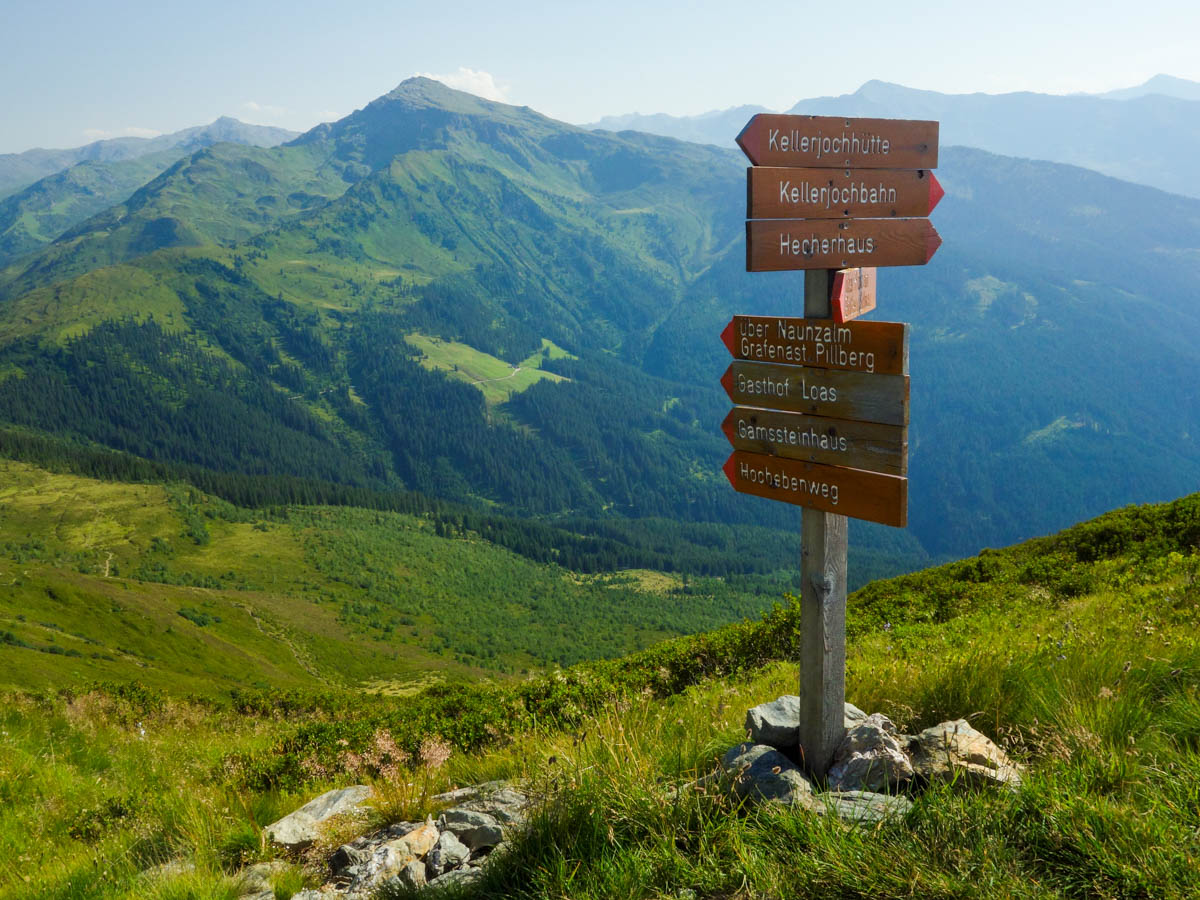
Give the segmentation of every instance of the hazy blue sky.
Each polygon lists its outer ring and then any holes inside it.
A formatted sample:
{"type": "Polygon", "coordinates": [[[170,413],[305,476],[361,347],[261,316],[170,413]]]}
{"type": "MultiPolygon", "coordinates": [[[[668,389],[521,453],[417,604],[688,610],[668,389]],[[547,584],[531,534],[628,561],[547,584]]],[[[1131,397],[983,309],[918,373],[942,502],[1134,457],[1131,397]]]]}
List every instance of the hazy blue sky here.
{"type": "Polygon", "coordinates": [[[167,132],[227,116],[300,130],[353,111],[417,72],[442,76],[450,82],[575,123],[627,112],[690,114],[747,103],[782,109],[805,97],[849,93],[872,77],[942,92],[1099,91],[1134,85],[1159,72],[1200,81],[1200,5],[1193,0],[1098,3],[1093,0],[914,2],[863,0],[655,3],[620,0],[534,4],[487,2],[358,2],[351,4],[241,0],[72,2],[0,0],[0,152],[78,145],[99,137],[167,132]]]}

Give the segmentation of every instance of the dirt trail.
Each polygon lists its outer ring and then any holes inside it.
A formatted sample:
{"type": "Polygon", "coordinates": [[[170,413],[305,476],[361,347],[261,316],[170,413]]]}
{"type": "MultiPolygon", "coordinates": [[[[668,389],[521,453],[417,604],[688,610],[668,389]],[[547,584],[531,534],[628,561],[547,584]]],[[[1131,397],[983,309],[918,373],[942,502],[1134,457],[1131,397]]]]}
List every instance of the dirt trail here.
{"type": "Polygon", "coordinates": [[[510,379],[516,376],[521,370],[522,366],[514,366],[512,372],[508,375],[487,379],[478,379],[471,382],[473,384],[478,384],[496,382],[502,380],[510,379]]]}
{"type": "Polygon", "coordinates": [[[250,605],[234,601],[230,601],[233,606],[246,612],[251,618],[260,632],[266,636],[282,643],[289,649],[297,663],[305,672],[322,684],[331,684],[328,680],[320,673],[309,657],[288,635],[284,629],[265,620],[250,605]]]}

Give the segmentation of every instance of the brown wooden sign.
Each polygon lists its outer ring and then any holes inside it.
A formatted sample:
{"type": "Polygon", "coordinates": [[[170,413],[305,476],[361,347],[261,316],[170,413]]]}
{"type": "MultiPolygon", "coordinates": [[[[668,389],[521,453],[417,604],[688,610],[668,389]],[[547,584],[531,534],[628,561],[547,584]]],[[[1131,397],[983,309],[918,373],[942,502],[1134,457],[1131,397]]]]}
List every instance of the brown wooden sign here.
{"type": "Polygon", "coordinates": [[[758,114],[753,116],[735,140],[755,166],[793,166],[845,168],[925,169],[937,167],[939,124],[935,121],[888,119],[862,119],[776,114],[758,114]]]}
{"type": "Polygon", "coordinates": [[[722,424],[722,429],[734,449],[793,459],[898,475],[907,474],[907,428],[899,426],[859,422],[780,411],[738,406],[732,409],[722,424]]]}
{"type": "Polygon", "coordinates": [[[850,321],[876,308],[876,268],[871,267],[838,270],[834,275],[831,293],[831,310],[834,323],[841,324],[850,321]]]}
{"type": "Polygon", "coordinates": [[[850,267],[920,265],[927,263],[942,242],[927,218],[907,219],[789,220],[747,220],[747,270],[753,272],[810,269],[836,269],[850,267]]]}
{"type": "Polygon", "coordinates": [[[905,375],[887,375],[737,361],[728,368],[720,381],[734,404],[804,413],[842,419],[893,425],[907,425],[909,420],[909,377],[905,375]]]}
{"type": "Polygon", "coordinates": [[[907,522],[907,478],[842,467],[779,458],[735,450],[722,468],[736,491],[787,502],[823,511],[903,528],[907,522]]]}
{"type": "Polygon", "coordinates": [[[909,170],[871,170],[759,167],[747,169],[747,218],[789,219],[830,218],[880,218],[928,216],[945,193],[933,173],[927,169],[909,170]]]}
{"type": "Polygon", "coordinates": [[[884,374],[908,374],[908,325],[904,323],[878,322],[857,322],[840,324],[828,319],[752,316],[738,315],[733,317],[720,336],[731,355],[737,359],[884,374]]]}

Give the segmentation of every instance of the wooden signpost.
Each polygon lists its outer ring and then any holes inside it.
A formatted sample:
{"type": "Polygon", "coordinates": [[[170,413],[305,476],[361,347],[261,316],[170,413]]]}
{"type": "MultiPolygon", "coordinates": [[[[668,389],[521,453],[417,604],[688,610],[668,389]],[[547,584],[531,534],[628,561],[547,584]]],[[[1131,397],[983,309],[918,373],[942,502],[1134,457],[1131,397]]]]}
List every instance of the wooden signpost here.
{"type": "Polygon", "coordinates": [[[734,449],[781,457],[896,475],[907,475],[907,429],[903,426],[889,425],[744,406],[734,406],[722,424],[722,429],[734,449]]]}
{"type": "Polygon", "coordinates": [[[876,269],[873,267],[838,270],[834,275],[831,298],[831,311],[834,322],[841,324],[856,318],[876,308],[876,269]]]}
{"type": "Polygon", "coordinates": [[[902,266],[927,264],[942,242],[927,218],[872,219],[750,220],[746,222],[747,244],[747,270],[753,272],[810,269],[835,269],[854,266],[902,266]]]}
{"type": "Polygon", "coordinates": [[[932,121],[829,117],[776,114],[758,114],[753,116],[735,140],[755,166],[801,166],[833,168],[927,169],[937,167],[939,122],[932,121]]]}
{"type": "Polygon", "coordinates": [[[804,366],[792,366],[735,361],[720,380],[731,400],[738,404],[865,422],[893,425],[908,425],[909,379],[907,375],[883,375],[804,366]]]}
{"type": "Polygon", "coordinates": [[[885,374],[905,374],[908,363],[908,326],[902,323],[870,322],[839,323],[812,319],[735,315],[722,333],[721,338],[734,359],[817,366],[825,368],[885,374]]]}
{"type": "Polygon", "coordinates": [[[835,170],[812,168],[752,167],[748,173],[748,204],[747,217],[753,219],[926,217],[945,194],[930,170],[835,170]]]}
{"type": "Polygon", "coordinates": [[[747,271],[805,270],[804,318],[735,315],[720,336],[734,358],[720,382],[735,404],[721,427],[735,450],[722,468],[736,491],[804,506],[801,531],[801,703],[799,751],[809,772],[822,782],[844,733],[845,621],[848,516],[904,528],[907,521],[907,427],[909,419],[908,326],[902,323],[851,321],[876,307],[876,266],[927,264],[942,242],[927,218],[944,194],[931,170],[938,162],[938,122],[762,114],[753,116],[736,140],[753,164],[747,179],[747,271]]]}

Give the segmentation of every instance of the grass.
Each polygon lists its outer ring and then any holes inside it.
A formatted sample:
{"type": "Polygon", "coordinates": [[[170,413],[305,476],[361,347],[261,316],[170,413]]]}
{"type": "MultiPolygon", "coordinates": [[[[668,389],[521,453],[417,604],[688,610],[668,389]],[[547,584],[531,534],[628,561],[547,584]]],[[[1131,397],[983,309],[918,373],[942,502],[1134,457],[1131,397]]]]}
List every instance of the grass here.
{"type": "MultiPolygon", "coordinates": [[[[906,591],[913,614],[856,631],[848,650],[847,697],[865,710],[885,711],[907,732],[953,717],[967,717],[1027,768],[1020,791],[964,794],[945,787],[922,794],[904,821],[860,830],[788,809],[737,809],[725,795],[677,789],[711,768],[722,750],[741,738],[745,708],[795,689],[796,664],[781,662],[656,690],[653,675],[663,658],[653,650],[629,661],[649,678],[570,712],[572,701],[472,752],[454,751],[443,766],[344,763],[311,771],[290,787],[250,787],[235,760],[277,753],[298,730],[323,721],[331,736],[354,734],[371,701],[242,709],[117,687],[55,695],[10,694],[0,715],[0,853],[19,864],[0,870],[0,894],[33,897],[233,897],[238,866],[277,854],[258,840],[261,826],[330,787],[367,779],[377,786],[375,825],[431,812],[428,796],[446,787],[499,778],[519,779],[545,800],[527,832],[469,896],[571,898],[960,897],[1190,897],[1200,889],[1196,835],[1200,819],[1200,553],[1116,540],[1140,512],[1087,524],[1061,537],[887,582],[857,596],[849,615],[867,620],[888,591],[906,591]],[[943,605],[939,591],[978,592],[983,584],[964,575],[998,559],[1033,570],[1036,559],[1060,559],[1066,545],[1084,554],[1102,538],[1119,550],[1085,564],[1092,588],[1078,591],[1047,566],[1039,583],[1015,583],[1002,606],[983,593],[938,623],[916,613],[943,605]],[[153,878],[139,872],[172,861],[153,878]]],[[[321,856],[295,858],[279,889],[285,892],[320,878],[321,856]]],[[[391,747],[391,736],[376,729],[368,746],[391,747]]],[[[582,671],[546,685],[601,676],[582,671]]]]}
{"type": "Polygon", "coordinates": [[[12,637],[0,645],[0,687],[38,689],[125,678],[132,668],[145,684],[179,693],[219,694],[244,685],[312,690],[351,688],[405,695],[430,682],[456,681],[624,654],[664,638],[712,627],[764,610],[781,591],[775,578],[751,576],[731,585],[717,578],[691,578],[684,590],[667,577],[652,585],[618,575],[582,577],[558,566],[533,562],[466,531],[450,534],[419,517],[347,508],[296,507],[265,512],[237,508],[184,486],[124,484],[55,473],[17,462],[0,460],[0,631],[12,637]]]}
{"type": "Polygon", "coordinates": [[[520,393],[539,381],[547,379],[557,382],[568,380],[562,376],[539,369],[543,358],[556,359],[571,356],[546,338],[542,342],[543,349],[531,355],[516,366],[459,342],[414,333],[407,336],[406,341],[422,353],[421,365],[428,369],[444,371],[451,377],[471,384],[479,389],[490,406],[507,401],[513,394],[520,393]]]}

